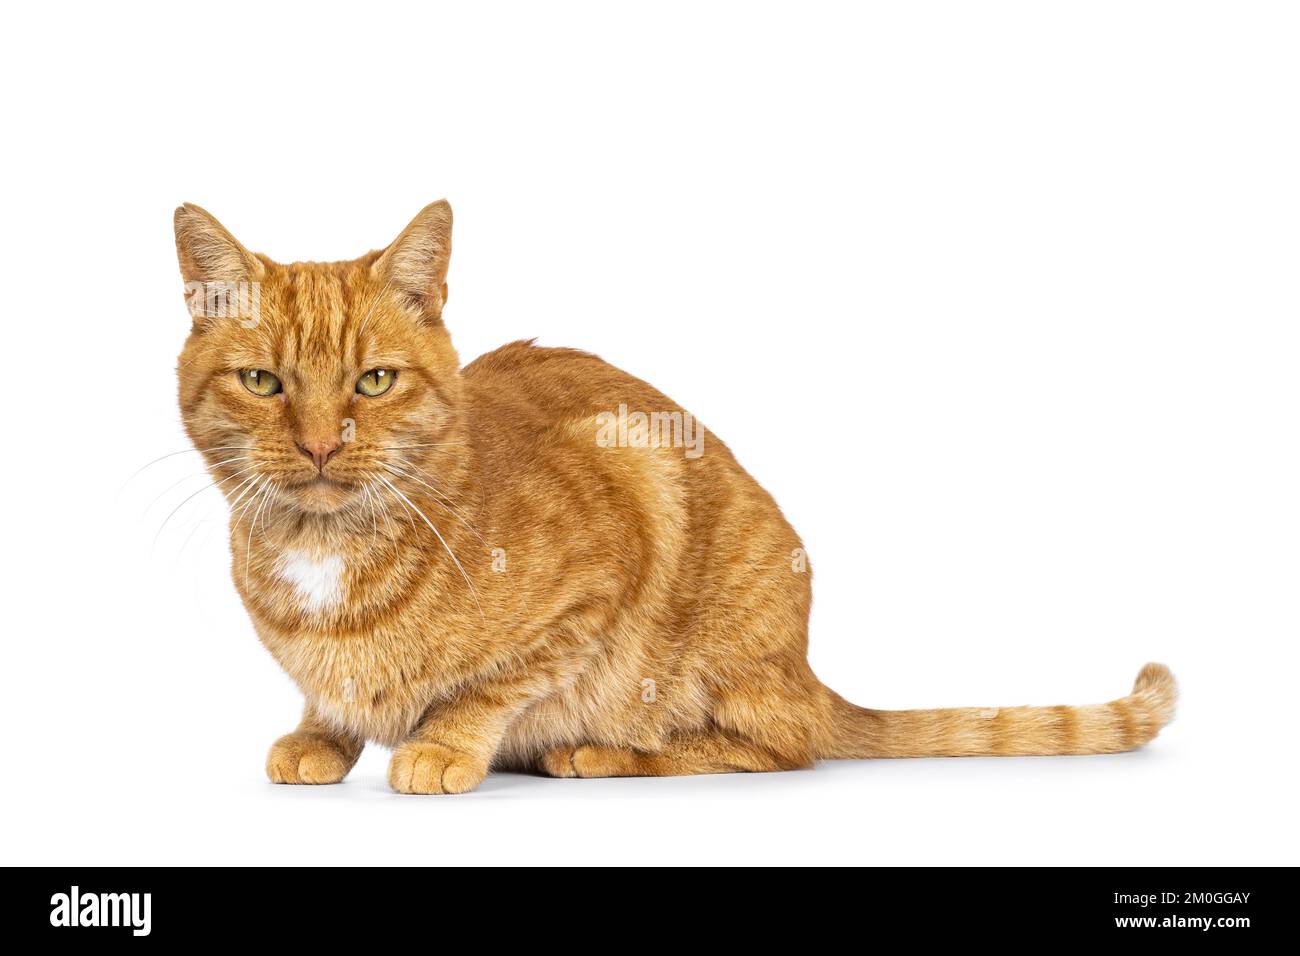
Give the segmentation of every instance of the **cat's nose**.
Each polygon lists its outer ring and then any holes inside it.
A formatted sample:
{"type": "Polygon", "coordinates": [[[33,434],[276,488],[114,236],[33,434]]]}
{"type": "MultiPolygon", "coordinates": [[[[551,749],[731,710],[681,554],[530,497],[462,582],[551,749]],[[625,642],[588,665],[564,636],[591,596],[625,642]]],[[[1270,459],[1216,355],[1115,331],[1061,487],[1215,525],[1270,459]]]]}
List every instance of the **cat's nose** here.
{"type": "Polygon", "coordinates": [[[336,438],[312,440],[298,443],[298,448],[303,454],[312,459],[318,470],[323,472],[323,467],[332,455],[339,449],[341,442],[336,438]]]}

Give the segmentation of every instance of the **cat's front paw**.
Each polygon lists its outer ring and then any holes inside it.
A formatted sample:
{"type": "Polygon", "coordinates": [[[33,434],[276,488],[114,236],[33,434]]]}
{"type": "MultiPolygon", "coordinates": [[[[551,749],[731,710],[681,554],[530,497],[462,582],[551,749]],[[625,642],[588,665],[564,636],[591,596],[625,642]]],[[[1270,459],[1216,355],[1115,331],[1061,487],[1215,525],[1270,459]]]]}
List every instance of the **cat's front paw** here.
{"type": "Polygon", "coordinates": [[[463,793],[475,789],[487,775],[488,763],[436,743],[415,742],[401,745],[394,753],[389,766],[389,781],[392,788],[400,793],[423,794],[463,793]]]}
{"type": "Polygon", "coordinates": [[[274,743],[267,758],[266,770],[270,781],[279,784],[331,784],[341,782],[355,762],[357,755],[348,753],[343,746],[327,737],[318,734],[295,732],[283,736],[274,743]]]}

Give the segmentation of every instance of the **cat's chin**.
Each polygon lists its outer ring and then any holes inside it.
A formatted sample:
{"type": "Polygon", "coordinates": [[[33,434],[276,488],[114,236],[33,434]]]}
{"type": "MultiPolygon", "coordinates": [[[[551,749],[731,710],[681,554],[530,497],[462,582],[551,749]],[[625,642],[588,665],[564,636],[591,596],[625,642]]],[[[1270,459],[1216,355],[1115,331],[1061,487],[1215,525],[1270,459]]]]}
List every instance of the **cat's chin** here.
{"type": "Polygon", "coordinates": [[[352,486],[329,480],[319,479],[294,487],[290,492],[295,503],[300,511],[313,514],[330,514],[341,510],[352,502],[356,489],[352,486]]]}

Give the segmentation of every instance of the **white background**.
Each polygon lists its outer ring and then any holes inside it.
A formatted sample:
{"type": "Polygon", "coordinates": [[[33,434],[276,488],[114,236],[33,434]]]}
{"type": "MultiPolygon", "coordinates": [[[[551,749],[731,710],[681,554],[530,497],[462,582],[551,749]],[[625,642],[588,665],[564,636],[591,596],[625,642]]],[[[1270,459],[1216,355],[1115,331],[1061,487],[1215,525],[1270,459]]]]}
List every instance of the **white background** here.
{"type": "Polygon", "coordinates": [[[1300,224],[1299,35],[1294,6],[1258,3],[669,4],[434,4],[12,5],[4,11],[5,515],[0,853],[7,863],[867,863],[1294,864],[1300,466],[1296,427],[1300,224]],[[121,486],[141,464],[186,446],[175,405],[174,364],[187,328],[170,219],[182,200],[207,206],[250,247],[284,260],[349,258],[388,243],[423,204],[446,195],[457,212],[447,320],[465,360],[517,337],[583,347],[652,382],[694,411],[776,497],[806,541],[816,572],[811,658],[821,678],[851,699],[875,707],[1088,703],[1125,694],[1143,661],[1168,662],[1185,691],[1178,720],[1146,751],[1113,757],[855,762],[764,776],[578,781],[495,774],[472,796],[413,798],[387,792],[385,751],[372,747],[341,787],[272,787],[262,776],[266,748],[297,721],[299,695],[257,641],[232,588],[217,495],[201,493],[152,541],[166,514],[201,482],[193,455],[176,455],[121,486]]]}

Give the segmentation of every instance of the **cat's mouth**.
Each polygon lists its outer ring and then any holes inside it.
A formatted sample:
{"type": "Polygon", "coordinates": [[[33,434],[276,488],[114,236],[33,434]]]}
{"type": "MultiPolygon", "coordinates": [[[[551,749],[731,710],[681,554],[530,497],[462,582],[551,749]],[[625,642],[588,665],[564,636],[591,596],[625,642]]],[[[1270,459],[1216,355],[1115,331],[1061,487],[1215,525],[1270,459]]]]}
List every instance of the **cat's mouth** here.
{"type": "Polygon", "coordinates": [[[300,489],[331,486],[336,487],[350,487],[349,483],[342,481],[321,474],[316,476],[294,484],[292,487],[300,489]]]}
{"type": "Polygon", "coordinates": [[[318,475],[307,480],[290,485],[287,489],[294,497],[301,510],[317,513],[326,513],[336,511],[348,504],[352,498],[355,487],[352,483],[345,482],[322,475],[318,475]]]}

